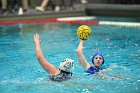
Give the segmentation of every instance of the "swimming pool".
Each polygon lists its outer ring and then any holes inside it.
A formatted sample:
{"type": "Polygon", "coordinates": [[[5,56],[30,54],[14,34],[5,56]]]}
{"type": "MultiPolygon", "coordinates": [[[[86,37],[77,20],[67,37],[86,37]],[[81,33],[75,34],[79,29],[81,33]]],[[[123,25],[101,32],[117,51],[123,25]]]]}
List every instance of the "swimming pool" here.
{"type": "MultiPolygon", "coordinates": [[[[76,30],[81,24],[71,24],[63,22],[61,23],[44,23],[24,24],[20,24],[5,26],[0,26],[0,69],[1,73],[0,74],[0,92],[3,93],[63,93],[106,93],[139,93],[140,91],[140,35],[140,27],[113,26],[111,25],[95,25],[89,24],[92,30],[92,36],[87,40],[83,51],[86,57],[89,62],[91,61],[91,56],[97,51],[101,51],[104,55],[105,59],[105,63],[104,67],[106,68],[107,75],[106,73],[107,78],[102,78],[98,76],[86,76],[83,69],[78,65],[76,50],[79,43],[79,39],[78,39],[76,34],[76,30]],[[40,34],[41,38],[41,46],[46,58],[54,65],[58,66],[61,61],[65,58],[70,58],[75,60],[75,68],[72,79],[61,83],[50,81],[47,74],[38,62],[35,55],[35,51],[33,37],[33,36],[36,33],[40,34]]],[[[119,19],[118,17],[117,20],[110,18],[96,18],[93,20],[112,20],[118,21],[119,19]]],[[[127,18],[123,18],[123,21],[128,22],[126,20],[134,22],[138,20],[131,20],[127,18]]],[[[122,17],[120,20],[122,21],[122,17]]]]}

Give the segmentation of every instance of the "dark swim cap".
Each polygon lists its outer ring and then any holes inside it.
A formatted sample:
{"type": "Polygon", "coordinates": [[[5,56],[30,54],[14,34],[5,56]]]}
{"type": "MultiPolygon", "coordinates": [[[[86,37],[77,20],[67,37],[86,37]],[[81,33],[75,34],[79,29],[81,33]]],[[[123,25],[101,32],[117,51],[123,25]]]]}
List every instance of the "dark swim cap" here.
{"type": "Polygon", "coordinates": [[[94,64],[94,57],[99,56],[101,56],[103,60],[102,65],[103,65],[105,61],[103,56],[102,53],[98,52],[96,53],[95,53],[92,59],[92,63],[94,64]]]}

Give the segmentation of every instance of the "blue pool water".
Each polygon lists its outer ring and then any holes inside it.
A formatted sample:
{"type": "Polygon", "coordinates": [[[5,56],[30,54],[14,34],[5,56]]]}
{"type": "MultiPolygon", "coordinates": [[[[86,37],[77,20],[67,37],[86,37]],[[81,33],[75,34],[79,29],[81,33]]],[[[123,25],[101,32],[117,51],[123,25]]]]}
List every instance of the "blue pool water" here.
{"type": "Polygon", "coordinates": [[[89,25],[92,30],[92,34],[90,38],[86,41],[85,46],[83,51],[88,62],[91,62],[91,58],[94,53],[98,51],[102,52],[105,58],[105,62],[104,66],[106,74],[106,78],[102,78],[96,75],[90,76],[86,76],[84,73],[84,69],[79,66],[78,63],[76,51],[79,41],[76,34],[76,29],[81,25],[74,25],[63,23],[42,23],[38,24],[22,24],[6,26],[0,26],[0,72],[0,93],[140,93],[140,27],[129,27],[115,26],[93,25],[89,25]],[[33,36],[36,33],[40,34],[41,40],[41,46],[44,54],[47,59],[53,64],[58,67],[60,62],[65,58],[70,58],[75,60],[75,67],[72,79],[64,82],[59,83],[48,80],[48,75],[40,65],[37,60],[35,54],[35,49],[34,45],[33,36]]]}

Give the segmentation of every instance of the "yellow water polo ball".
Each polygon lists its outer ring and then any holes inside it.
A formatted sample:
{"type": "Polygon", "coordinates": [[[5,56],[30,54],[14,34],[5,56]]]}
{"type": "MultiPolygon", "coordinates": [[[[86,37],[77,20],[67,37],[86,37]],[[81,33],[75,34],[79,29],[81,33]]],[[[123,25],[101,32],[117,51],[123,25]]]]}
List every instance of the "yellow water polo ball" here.
{"type": "Polygon", "coordinates": [[[80,39],[85,40],[87,40],[91,34],[91,30],[89,26],[85,25],[81,25],[77,30],[77,35],[80,39]]]}

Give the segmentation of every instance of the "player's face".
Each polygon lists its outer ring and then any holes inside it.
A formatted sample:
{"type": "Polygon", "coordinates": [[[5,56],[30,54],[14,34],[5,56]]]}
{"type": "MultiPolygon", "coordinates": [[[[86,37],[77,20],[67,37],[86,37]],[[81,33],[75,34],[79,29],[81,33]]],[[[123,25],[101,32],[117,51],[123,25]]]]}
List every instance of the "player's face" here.
{"type": "Polygon", "coordinates": [[[103,60],[102,56],[95,56],[94,59],[94,66],[96,67],[100,67],[102,65],[103,61],[103,60]]]}

